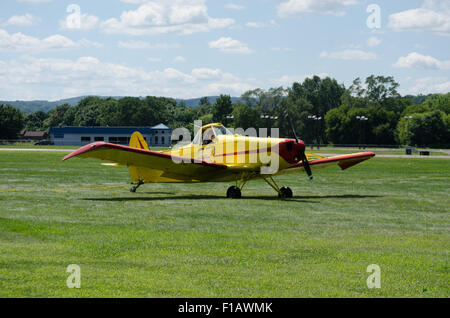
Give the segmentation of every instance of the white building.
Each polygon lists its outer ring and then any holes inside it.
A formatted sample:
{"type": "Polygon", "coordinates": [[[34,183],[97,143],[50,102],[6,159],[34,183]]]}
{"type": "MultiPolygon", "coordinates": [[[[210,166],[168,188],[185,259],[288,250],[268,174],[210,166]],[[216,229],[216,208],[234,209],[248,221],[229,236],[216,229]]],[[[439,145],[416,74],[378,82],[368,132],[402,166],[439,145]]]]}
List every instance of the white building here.
{"type": "Polygon", "coordinates": [[[82,146],[97,141],[102,141],[117,144],[128,145],[132,132],[139,131],[147,142],[150,147],[167,147],[171,146],[171,135],[172,129],[164,124],[160,124],[153,127],[72,127],[50,128],[49,132],[51,141],[56,145],[67,145],[82,146]]]}

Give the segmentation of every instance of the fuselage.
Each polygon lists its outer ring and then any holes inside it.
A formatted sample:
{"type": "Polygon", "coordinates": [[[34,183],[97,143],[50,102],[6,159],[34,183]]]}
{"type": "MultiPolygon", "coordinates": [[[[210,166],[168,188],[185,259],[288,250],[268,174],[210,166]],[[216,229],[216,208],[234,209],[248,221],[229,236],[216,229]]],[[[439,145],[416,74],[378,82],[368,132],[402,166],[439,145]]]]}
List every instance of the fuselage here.
{"type": "Polygon", "coordinates": [[[296,163],[300,160],[299,153],[305,146],[301,140],[297,143],[295,139],[253,137],[238,135],[220,135],[215,138],[213,142],[207,144],[193,143],[165,152],[177,157],[227,165],[230,168],[243,166],[257,170],[266,166],[276,165],[278,170],[284,169],[296,163]]]}

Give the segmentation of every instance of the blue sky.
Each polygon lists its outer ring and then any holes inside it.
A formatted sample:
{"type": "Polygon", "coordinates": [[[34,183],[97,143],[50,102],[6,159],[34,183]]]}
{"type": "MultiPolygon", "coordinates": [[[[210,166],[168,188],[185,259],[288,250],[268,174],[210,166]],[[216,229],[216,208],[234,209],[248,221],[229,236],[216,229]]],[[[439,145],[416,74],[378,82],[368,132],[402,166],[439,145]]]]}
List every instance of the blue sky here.
{"type": "Polygon", "coordinates": [[[1,0],[0,8],[0,100],[58,99],[90,94],[144,96],[149,95],[188,98],[225,93],[238,96],[247,90],[255,88],[285,87],[314,74],[333,77],[347,86],[357,77],[365,78],[371,74],[393,76],[400,84],[400,93],[407,94],[447,93],[450,89],[450,1],[426,0],[369,1],[359,0],[163,0],[111,0],[107,1],[69,0],[1,0]]]}

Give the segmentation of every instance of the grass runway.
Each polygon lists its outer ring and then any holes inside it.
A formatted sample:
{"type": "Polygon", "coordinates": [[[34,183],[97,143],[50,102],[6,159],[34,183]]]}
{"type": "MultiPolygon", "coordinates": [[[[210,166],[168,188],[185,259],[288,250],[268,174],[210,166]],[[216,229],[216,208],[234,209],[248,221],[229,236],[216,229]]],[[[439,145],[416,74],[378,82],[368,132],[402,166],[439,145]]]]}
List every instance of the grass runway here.
{"type": "Polygon", "coordinates": [[[225,199],[227,183],[181,184],[146,184],[133,194],[129,192],[128,169],[101,166],[99,161],[75,158],[62,163],[63,153],[1,151],[0,156],[0,297],[450,297],[449,249],[450,245],[450,167],[448,159],[375,158],[344,171],[336,167],[313,171],[316,179],[310,183],[304,173],[277,177],[277,184],[292,187],[294,199],[280,201],[273,190],[262,181],[249,182],[243,190],[243,200],[225,199]],[[81,269],[81,289],[69,289],[66,285],[68,264],[78,264],[81,269]],[[381,289],[369,289],[366,284],[369,264],[378,264],[381,269],[381,289]]]}

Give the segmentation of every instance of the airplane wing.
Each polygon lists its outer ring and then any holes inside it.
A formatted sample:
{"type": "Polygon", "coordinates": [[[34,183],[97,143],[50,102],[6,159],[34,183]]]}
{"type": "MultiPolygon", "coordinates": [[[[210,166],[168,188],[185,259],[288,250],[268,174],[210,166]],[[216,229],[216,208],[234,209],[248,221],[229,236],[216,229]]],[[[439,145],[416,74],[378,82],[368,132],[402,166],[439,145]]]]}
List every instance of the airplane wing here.
{"type": "Polygon", "coordinates": [[[201,161],[188,158],[181,158],[165,153],[103,142],[95,142],[82,147],[63,158],[63,161],[73,157],[88,158],[92,158],[109,161],[123,166],[136,167],[160,171],[165,175],[170,176],[175,179],[186,181],[200,181],[209,179],[212,177],[223,175],[227,169],[226,165],[210,163],[205,161],[201,161]],[[185,161],[181,163],[175,163],[181,161],[185,161]]]}
{"type": "MultiPolygon", "coordinates": [[[[328,167],[328,166],[337,164],[342,170],[349,168],[361,162],[369,159],[375,156],[375,153],[371,152],[365,152],[363,153],[359,153],[343,155],[336,156],[330,157],[324,157],[317,159],[310,159],[309,164],[312,169],[318,169],[328,167]]],[[[304,170],[302,162],[297,162],[299,163],[293,165],[288,168],[281,171],[277,174],[283,174],[295,172],[300,170],[304,170]]]]}

